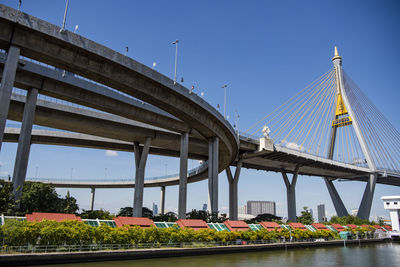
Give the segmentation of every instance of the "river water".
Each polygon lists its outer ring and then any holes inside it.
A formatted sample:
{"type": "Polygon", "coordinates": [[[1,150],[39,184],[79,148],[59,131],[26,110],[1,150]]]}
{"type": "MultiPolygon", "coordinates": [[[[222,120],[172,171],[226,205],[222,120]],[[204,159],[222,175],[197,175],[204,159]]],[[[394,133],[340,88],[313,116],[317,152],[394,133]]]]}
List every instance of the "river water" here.
{"type": "MultiPolygon", "coordinates": [[[[141,260],[115,261],[70,264],[60,265],[63,267],[75,267],[79,266],[92,267],[96,266],[103,267],[109,266],[118,267],[144,266],[165,267],[190,267],[195,266],[208,267],[212,267],[216,266],[220,267],[265,266],[282,266],[287,267],[294,266],[298,267],[305,266],[309,267],[314,266],[324,266],[322,267],[336,266],[389,267],[400,267],[400,243],[380,243],[357,246],[359,245],[353,245],[345,247],[333,247],[303,248],[286,250],[274,250],[268,251],[239,253],[202,256],[179,257],[141,260]]],[[[61,266],[59,265],[47,265],[50,266],[61,266]]]]}

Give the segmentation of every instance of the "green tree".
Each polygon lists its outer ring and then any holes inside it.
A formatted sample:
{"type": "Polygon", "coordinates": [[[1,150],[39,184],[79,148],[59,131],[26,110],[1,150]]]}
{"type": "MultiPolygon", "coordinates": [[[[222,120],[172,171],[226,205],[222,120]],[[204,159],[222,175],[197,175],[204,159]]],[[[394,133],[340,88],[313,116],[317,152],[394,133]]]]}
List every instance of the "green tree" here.
{"type": "Polygon", "coordinates": [[[162,215],[157,215],[152,217],[153,221],[162,222],[162,221],[169,222],[173,222],[177,221],[177,214],[173,212],[168,212],[162,215]]]}
{"type": "Polygon", "coordinates": [[[297,221],[303,224],[309,225],[313,223],[313,219],[311,214],[308,209],[309,208],[305,206],[304,208],[303,206],[303,211],[301,211],[301,217],[300,215],[297,219],[297,221]]]}
{"type": "Polygon", "coordinates": [[[70,192],[68,190],[65,198],[60,200],[60,207],[63,211],[65,213],[76,213],[79,208],[77,204],[77,200],[74,197],[70,196],[70,192]]]}
{"type": "Polygon", "coordinates": [[[0,213],[5,214],[11,214],[14,209],[14,203],[12,200],[12,192],[13,188],[11,183],[3,180],[0,180],[0,213]]]}
{"type": "Polygon", "coordinates": [[[80,215],[81,218],[84,219],[94,219],[111,220],[113,217],[113,215],[109,212],[105,210],[99,209],[101,210],[83,210],[83,211],[80,215]]]}
{"type": "Polygon", "coordinates": [[[207,211],[193,209],[192,211],[186,214],[186,219],[200,219],[208,223],[221,223],[228,219],[226,213],[220,214],[217,212],[211,213],[207,211]]]}
{"type": "Polygon", "coordinates": [[[282,217],[280,217],[270,214],[266,213],[264,214],[260,214],[255,217],[255,218],[248,220],[246,220],[246,223],[251,224],[258,223],[264,221],[279,221],[279,223],[282,219],[282,217]]]}
{"type": "MultiPolygon", "coordinates": [[[[124,208],[120,208],[120,210],[117,214],[117,216],[133,217],[133,208],[131,207],[122,207],[124,208]]],[[[152,218],[152,211],[149,209],[145,207],[143,207],[142,210],[142,217],[152,218]]]]}
{"type": "Polygon", "coordinates": [[[122,207],[124,208],[120,208],[119,213],[118,211],[117,216],[132,217],[133,215],[133,208],[131,207],[122,207]]]}
{"type": "Polygon", "coordinates": [[[15,213],[19,215],[24,215],[28,213],[37,212],[75,213],[79,208],[76,203],[76,199],[67,194],[66,198],[60,198],[55,190],[54,186],[38,182],[25,182],[23,187],[22,196],[20,202],[20,209],[15,213]]]}
{"type": "Polygon", "coordinates": [[[347,216],[340,217],[336,216],[332,216],[330,221],[328,222],[331,223],[339,224],[343,225],[352,224],[358,225],[367,224],[372,224],[372,223],[365,219],[361,219],[355,216],[349,215],[347,216]]]}
{"type": "Polygon", "coordinates": [[[68,191],[65,198],[61,198],[56,192],[54,186],[37,182],[25,182],[23,187],[21,199],[19,200],[20,208],[16,211],[12,193],[13,189],[12,184],[13,183],[1,180],[0,183],[0,212],[6,214],[23,216],[28,213],[37,212],[45,212],[68,213],[75,213],[79,208],[74,197],[72,197],[68,191]]]}

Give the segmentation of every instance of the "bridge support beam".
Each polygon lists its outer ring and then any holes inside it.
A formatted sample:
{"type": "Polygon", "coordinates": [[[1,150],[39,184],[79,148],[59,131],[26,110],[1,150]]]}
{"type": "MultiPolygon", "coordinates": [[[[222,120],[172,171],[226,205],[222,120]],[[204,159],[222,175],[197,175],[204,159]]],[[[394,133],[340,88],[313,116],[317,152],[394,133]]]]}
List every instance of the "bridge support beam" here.
{"type": "Polygon", "coordinates": [[[95,192],[95,188],[93,186],[91,189],[91,195],[90,195],[91,197],[89,210],[92,211],[93,211],[94,207],[95,192]]]}
{"type": "Polygon", "coordinates": [[[8,50],[6,62],[4,67],[1,81],[0,92],[0,152],[2,145],[6,122],[11,99],[12,89],[14,85],[16,71],[20,53],[20,48],[14,46],[10,46],[8,50]]]}
{"type": "Polygon", "coordinates": [[[208,169],[208,179],[209,195],[210,211],[213,213],[218,213],[218,175],[219,145],[219,141],[218,137],[213,137],[209,139],[209,146],[208,169]]]}
{"type": "Polygon", "coordinates": [[[32,88],[28,90],[23,113],[22,123],[20,131],[19,139],[16,157],[15,162],[12,183],[13,181],[13,187],[14,201],[16,201],[16,207],[17,209],[21,206],[19,201],[22,194],[23,185],[25,181],[29,158],[31,143],[31,137],[33,122],[35,114],[36,104],[38,93],[38,89],[32,88]]]}
{"type": "Polygon", "coordinates": [[[141,217],[142,215],[143,202],[144,184],[145,169],[148,155],[151,141],[151,137],[146,137],[144,145],[140,146],[138,142],[134,142],[135,164],[136,167],[135,178],[134,203],[133,206],[133,217],[141,217]]]}
{"type": "Polygon", "coordinates": [[[232,220],[238,220],[238,183],[243,160],[244,159],[240,158],[237,164],[234,176],[232,174],[231,170],[229,166],[226,169],[226,173],[229,185],[229,219],[232,220]]]}
{"type": "Polygon", "coordinates": [[[296,167],[293,174],[292,181],[290,184],[287,174],[284,169],[281,172],[286,186],[287,192],[287,196],[288,216],[288,221],[295,222],[297,221],[296,214],[296,205],[295,188],[298,176],[299,166],[296,166],[296,167]]]}
{"type": "Polygon", "coordinates": [[[187,199],[187,184],[188,162],[188,149],[189,133],[186,132],[181,135],[180,150],[180,162],[179,185],[179,196],[178,215],[178,219],[185,219],[186,217],[187,199]]]}
{"type": "Polygon", "coordinates": [[[377,179],[377,175],[375,172],[374,174],[370,174],[369,179],[366,186],[361,203],[360,204],[357,216],[358,217],[362,219],[369,219],[374,193],[376,183],[377,179]]]}
{"type": "Polygon", "coordinates": [[[337,214],[337,216],[341,217],[349,215],[347,210],[334,185],[332,180],[327,179],[329,178],[324,178],[327,188],[333,203],[337,214]]]}
{"type": "Polygon", "coordinates": [[[160,203],[161,215],[164,215],[165,213],[165,192],[166,188],[165,186],[161,186],[160,199],[160,203]]]}

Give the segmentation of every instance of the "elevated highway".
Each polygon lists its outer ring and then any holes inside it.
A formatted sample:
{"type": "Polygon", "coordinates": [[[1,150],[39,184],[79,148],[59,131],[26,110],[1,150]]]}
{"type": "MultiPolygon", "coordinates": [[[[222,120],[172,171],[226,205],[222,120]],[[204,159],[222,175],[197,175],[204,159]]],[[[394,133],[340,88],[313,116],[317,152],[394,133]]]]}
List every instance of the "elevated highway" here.
{"type": "MultiPolygon", "coordinates": [[[[165,191],[165,186],[179,185],[179,217],[184,218],[186,211],[186,195],[187,183],[208,179],[211,211],[218,212],[218,173],[226,170],[230,188],[230,214],[232,219],[237,218],[237,187],[241,167],[282,173],[287,188],[288,206],[294,207],[289,213],[295,218],[295,187],[298,175],[326,177],[328,183],[336,179],[370,181],[371,169],[313,155],[274,144],[267,138],[260,140],[239,135],[218,111],[190,90],[146,66],[117,52],[69,31],[60,31],[59,27],[0,4],[0,48],[7,52],[0,54],[1,89],[0,94],[0,150],[2,142],[19,142],[13,178],[16,197],[26,177],[30,144],[46,144],[116,150],[135,152],[136,180],[119,182],[51,181],[57,187],[83,187],[98,188],[135,187],[134,214],[140,217],[143,200],[143,187],[159,186],[165,191]],[[176,175],[145,180],[146,160],[148,153],[158,155],[180,157],[180,172],[176,175]],[[205,161],[203,165],[193,170],[188,170],[188,158],[205,161]],[[21,129],[5,128],[6,119],[22,122],[21,129]],[[32,129],[33,124],[63,130],[59,131],[32,129]],[[27,91],[26,95],[12,94],[13,86],[27,91]],[[66,102],[59,103],[43,99],[43,95],[66,102]],[[230,166],[236,166],[235,175],[231,173],[230,166]],[[291,183],[287,177],[290,173],[294,175],[291,183]]],[[[399,174],[377,171],[377,183],[400,186],[399,174]]]]}

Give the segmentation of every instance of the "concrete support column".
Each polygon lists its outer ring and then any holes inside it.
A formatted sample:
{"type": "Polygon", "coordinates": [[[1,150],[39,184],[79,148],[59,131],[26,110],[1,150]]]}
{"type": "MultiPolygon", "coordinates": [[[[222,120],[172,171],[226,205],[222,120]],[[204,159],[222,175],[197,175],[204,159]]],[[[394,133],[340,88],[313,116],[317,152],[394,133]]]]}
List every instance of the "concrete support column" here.
{"type": "Polygon", "coordinates": [[[135,162],[136,169],[135,176],[134,204],[133,205],[133,217],[141,217],[142,215],[143,202],[144,184],[145,168],[151,141],[151,137],[146,137],[145,142],[143,147],[139,146],[139,143],[135,142],[134,144],[135,162]]]}
{"type": "Polygon", "coordinates": [[[161,186],[160,201],[161,216],[162,215],[166,214],[165,213],[165,190],[166,190],[165,186],[161,186]]]}
{"type": "Polygon", "coordinates": [[[377,179],[377,175],[375,172],[374,174],[370,174],[370,176],[365,189],[361,203],[358,210],[357,217],[361,218],[362,219],[369,219],[374,193],[376,183],[377,179]]]}
{"type": "Polygon", "coordinates": [[[180,175],[179,182],[179,194],[178,215],[178,219],[185,219],[186,217],[187,199],[187,184],[188,162],[188,147],[189,133],[183,133],[181,137],[180,150],[180,170],[179,177],[180,175]]]}
{"type": "Polygon", "coordinates": [[[239,159],[238,163],[237,164],[234,176],[232,174],[231,170],[229,166],[226,170],[229,186],[229,219],[232,220],[238,220],[238,183],[240,175],[243,159],[239,159]]]}
{"type": "Polygon", "coordinates": [[[342,217],[350,215],[348,213],[348,212],[333,183],[333,181],[326,178],[324,178],[327,188],[333,203],[337,214],[337,216],[342,217]]]}
{"type": "Polygon", "coordinates": [[[31,144],[31,135],[34,117],[35,115],[36,104],[38,93],[38,89],[34,88],[28,89],[28,91],[25,103],[19,139],[14,168],[13,176],[12,180],[13,184],[13,189],[14,199],[16,202],[16,206],[17,210],[20,206],[20,202],[19,201],[22,194],[23,185],[26,178],[26,174],[29,160],[29,156],[31,144]]]}
{"type": "Polygon", "coordinates": [[[0,91],[0,152],[1,150],[2,144],[7,117],[11,98],[12,90],[14,83],[16,71],[20,53],[20,49],[14,46],[10,46],[8,50],[7,57],[3,71],[1,82],[0,91]]]}
{"type": "Polygon", "coordinates": [[[208,179],[209,195],[210,211],[213,213],[218,212],[218,170],[219,154],[219,141],[218,137],[213,137],[209,139],[209,147],[208,170],[208,179]]]}
{"type": "Polygon", "coordinates": [[[296,222],[297,221],[296,214],[296,207],[295,188],[298,176],[299,166],[296,166],[295,170],[293,174],[292,182],[290,184],[287,174],[284,170],[281,171],[287,190],[287,196],[288,216],[288,220],[292,222],[296,222]]]}
{"type": "Polygon", "coordinates": [[[93,186],[91,189],[91,197],[90,206],[89,210],[93,211],[94,207],[95,192],[95,188],[93,186]]]}

